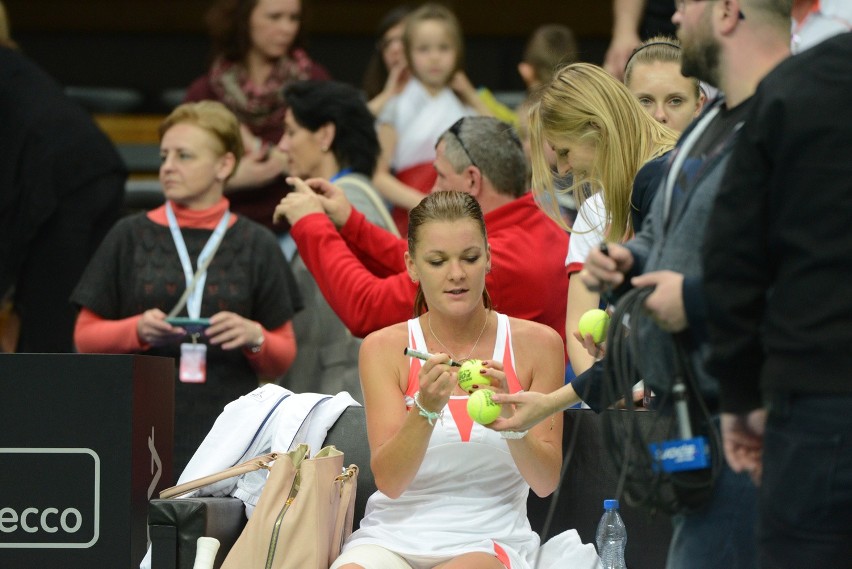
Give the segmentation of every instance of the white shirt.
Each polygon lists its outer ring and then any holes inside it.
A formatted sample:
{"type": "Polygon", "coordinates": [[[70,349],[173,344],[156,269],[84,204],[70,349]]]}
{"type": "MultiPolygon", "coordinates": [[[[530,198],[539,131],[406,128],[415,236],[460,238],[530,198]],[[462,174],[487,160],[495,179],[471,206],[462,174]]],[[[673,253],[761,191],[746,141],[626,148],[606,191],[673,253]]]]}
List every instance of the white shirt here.
{"type": "Polygon", "coordinates": [[[435,158],[435,146],[440,136],[460,118],[477,114],[473,109],[463,104],[450,88],[445,88],[433,97],[418,79],[412,78],[408,82],[402,92],[387,103],[378,118],[378,124],[390,124],[396,130],[397,140],[391,166],[396,172],[424,163],[431,163],[435,158]]]}
{"type": "Polygon", "coordinates": [[[607,223],[606,211],[601,192],[596,192],[581,205],[578,211],[572,231],[565,263],[566,269],[569,273],[581,270],[591,250],[599,245],[604,239],[604,233],[607,223]]]}

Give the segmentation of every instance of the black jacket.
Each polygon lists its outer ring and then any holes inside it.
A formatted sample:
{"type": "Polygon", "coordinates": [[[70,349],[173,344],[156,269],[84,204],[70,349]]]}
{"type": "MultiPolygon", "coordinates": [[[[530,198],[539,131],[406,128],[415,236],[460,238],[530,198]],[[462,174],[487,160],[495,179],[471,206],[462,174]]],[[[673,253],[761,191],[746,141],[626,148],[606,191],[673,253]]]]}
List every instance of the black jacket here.
{"type": "Polygon", "coordinates": [[[708,226],[704,255],[705,290],[708,302],[708,327],[712,348],[707,367],[720,381],[722,411],[741,413],[762,406],[762,392],[852,393],[852,222],[852,35],[847,32],[783,62],[762,81],[756,93],[750,115],[735,148],[708,226]]]}

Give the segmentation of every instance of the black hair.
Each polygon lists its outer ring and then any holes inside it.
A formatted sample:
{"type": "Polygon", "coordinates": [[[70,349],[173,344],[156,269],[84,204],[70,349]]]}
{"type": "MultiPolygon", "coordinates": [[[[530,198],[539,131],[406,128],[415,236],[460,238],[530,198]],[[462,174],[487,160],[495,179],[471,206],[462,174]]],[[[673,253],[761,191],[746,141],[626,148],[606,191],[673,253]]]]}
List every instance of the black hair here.
{"type": "Polygon", "coordinates": [[[380,152],[380,148],[375,126],[375,119],[357,89],[346,84],[334,81],[300,81],[289,85],[284,92],[284,97],[297,123],[314,133],[327,123],[335,124],[335,135],[330,149],[334,154],[341,168],[350,168],[356,172],[372,178],[380,152]]]}

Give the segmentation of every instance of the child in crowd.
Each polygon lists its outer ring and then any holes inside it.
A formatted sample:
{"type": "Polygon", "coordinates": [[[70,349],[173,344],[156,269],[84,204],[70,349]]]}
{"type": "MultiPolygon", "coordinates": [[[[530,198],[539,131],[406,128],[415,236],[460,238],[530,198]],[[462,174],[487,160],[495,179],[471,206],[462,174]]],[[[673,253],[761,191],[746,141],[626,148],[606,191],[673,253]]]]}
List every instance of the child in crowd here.
{"type": "Polygon", "coordinates": [[[460,118],[477,114],[490,114],[477,96],[475,89],[461,71],[464,53],[461,27],[456,17],[448,8],[435,4],[424,4],[407,17],[403,39],[411,77],[400,94],[387,103],[378,118],[382,157],[375,179],[376,188],[393,204],[392,214],[401,234],[406,234],[408,210],[412,209],[434,185],[435,175],[432,163],[435,158],[435,145],[440,135],[460,118]]]}
{"type": "Polygon", "coordinates": [[[531,35],[526,45],[522,60],[518,65],[518,72],[524,82],[528,93],[531,93],[540,87],[549,83],[557,69],[563,66],[577,61],[579,51],[573,31],[567,26],[560,24],[547,24],[539,27],[531,35]]]}

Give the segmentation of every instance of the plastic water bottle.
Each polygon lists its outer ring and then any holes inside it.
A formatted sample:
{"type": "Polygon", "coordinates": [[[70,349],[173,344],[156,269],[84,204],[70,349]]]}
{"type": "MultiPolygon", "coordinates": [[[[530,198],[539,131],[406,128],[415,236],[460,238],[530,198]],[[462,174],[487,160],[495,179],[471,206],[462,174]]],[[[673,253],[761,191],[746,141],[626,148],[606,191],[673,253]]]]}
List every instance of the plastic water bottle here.
{"type": "Polygon", "coordinates": [[[619,513],[619,500],[609,499],[604,501],[604,512],[598,524],[596,535],[596,543],[599,555],[604,569],[626,569],[624,553],[627,541],[626,527],[619,513]]]}

